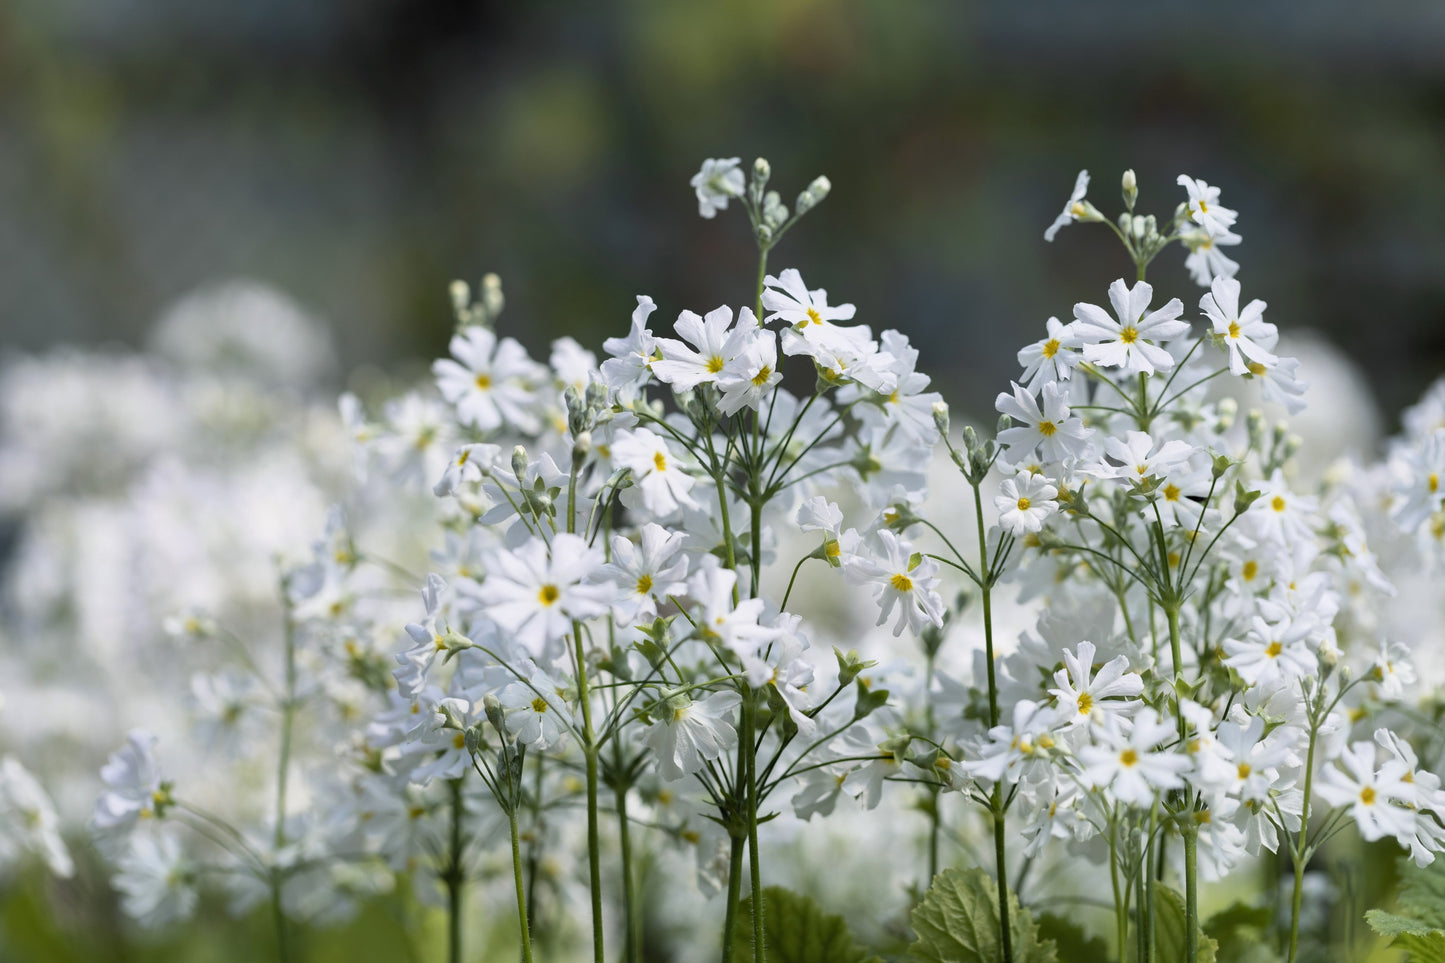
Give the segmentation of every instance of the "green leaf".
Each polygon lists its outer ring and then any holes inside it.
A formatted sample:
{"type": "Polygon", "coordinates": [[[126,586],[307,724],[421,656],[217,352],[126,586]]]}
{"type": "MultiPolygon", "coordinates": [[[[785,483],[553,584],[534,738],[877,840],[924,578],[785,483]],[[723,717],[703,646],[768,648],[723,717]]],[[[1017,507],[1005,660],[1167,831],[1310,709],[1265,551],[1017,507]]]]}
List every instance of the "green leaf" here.
{"type": "Polygon", "coordinates": [[[1213,915],[1203,926],[1204,932],[1217,943],[1216,958],[1234,963],[1280,963],[1281,956],[1272,946],[1271,930],[1272,912],[1266,907],[1252,907],[1240,901],[1213,915]]]}
{"type": "Polygon", "coordinates": [[[1398,903],[1412,916],[1436,929],[1445,929],[1445,861],[1437,860],[1427,867],[1418,867],[1407,858],[1402,860],[1401,883],[1398,903]]]}
{"type": "MultiPolygon", "coordinates": [[[[911,922],[917,937],[909,949],[911,957],[924,963],[994,963],[1001,958],[1000,925],[996,884],[981,868],[964,870],[950,869],[938,875],[921,903],[912,913],[911,922]]],[[[1014,963],[1058,963],[1055,944],[1041,935],[1028,912],[1020,908],[1012,893],[1007,896],[1014,963]]]]}
{"type": "Polygon", "coordinates": [[[1415,917],[1389,913],[1373,908],[1365,913],[1366,921],[1375,932],[1391,939],[1390,946],[1407,951],[1411,963],[1445,963],[1445,931],[1415,917]]]}
{"type": "Polygon", "coordinates": [[[1216,940],[1232,931],[1246,928],[1260,930],[1268,929],[1272,921],[1272,912],[1266,907],[1253,907],[1241,902],[1235,902],[1223,910],[1213,915],[1203,925],[1204,932],[1216,940]]]}
{"type": "Polygon", "coordinates": [[[1036,920],[1040,937],[1051,941],[1059,948],[1066,948],[1066,963],[1113,963],[1114,958],[1106,941],[1099,936],[1089,936],[1085,929],[1077,923],[1051,913],[1043,913],[1036,920]]]}
{"type": "MultiPolygon", "coordinates": [[[[1160,883],[1154,886],[1154,935],[1155,959],[1162,961],[1186,960],[1186,911],[1184,899],[1178,892],[1160,883]]],[[[1218,944],[1200,929],[1197,933],[1197,963],[1216,963],[1218,944]]],[[[1134,943],[1131,938],[1129,959],[1135,959],[1134,943]]]]}
{"type": "MultiPolygon", "coordinates": [[[[764,904],[764,939],[767,959],[772,963],[877,963],[855,944],[844,920],[839,916],[827,914],[809,898],[780,887],[767,887],[763,890],[764,904]]],[[[733,934],[733,960],[751,960],[753,956],[753,935],[752,896],[740,902],[733,934]]]]}

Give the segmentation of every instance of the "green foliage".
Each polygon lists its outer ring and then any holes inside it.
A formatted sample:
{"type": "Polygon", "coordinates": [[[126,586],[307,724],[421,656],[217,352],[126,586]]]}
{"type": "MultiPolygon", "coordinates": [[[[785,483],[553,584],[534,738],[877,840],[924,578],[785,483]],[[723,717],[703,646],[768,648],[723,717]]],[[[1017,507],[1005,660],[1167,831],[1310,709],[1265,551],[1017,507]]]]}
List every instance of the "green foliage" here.
{"type": "MultiPolygon", "coordinates": [[[[921,903],[911,914],[911,923],[918,939],[909,947],[911,957],[923,963],[994,963],[1001,958],[1000,926],[996,884],[983,870],[974,868],[966,870],[950,869],[938,875],[921,903]]],[[[1057,963],[1056,945],[1044,937],[1028,912],[1020,908],[1015,897],[1010,892],[1008,901],[1014,963],[1057,963]]]]}
{"type": "MultiPolygon", "coordinates": [[[[1181,961],[1186,959],[1186,911],[1184,899],[1177,891],[1157,883],[1154,888],[1154,937],[1155,959],[1161,961],[1181,961]]],[[[1200,928],[1198,932],[1197,957],[1198,963],[1216,963],[1218,944],[1200,928]]],[[[1134,945],[1131,940],[1129,959],[1135,959],[1134,945]]]]}
{"type": "MultiPolygon", "coordinates": [[[[772,963],[880,963],[857,946],[843,918],[826,913],[809,898],[780,887],[768,887],[763,890],[764,904],[764,938],[767,959],[772,963]]],[[[752,896],[740,902],[733,935],[733,959],[752,960],[752,896]]]]}
{"type": "Polygon", "coordinates": [[[1064,963],[1114,963],[1114,958],[1106,941],[1099,936],[1090,936],[1084,928],[1072,920],[1050,913],[1043,913],[1036,919],[1040,938],[1053,942],[1063,956],[1064,963]]]}
{"type": "Polygon", "coordinates": [[[1366,921],[1375,932],[1391,940],[1390,945],[1406,952],[1411,963],[1445,963],[1445,867],[1438,860],[1429,867],[1420,868],[1406,861],[1402,870],[1402,879],[1398,902],[1402,912],[1398,914],[1372,908],[1365,915],[1366,921]]]}
{"type": "Polygon", "coordinates": [[[1237,901],[1213,916],[1203,924],[1204,933],[1217,943],[1216,958],[1231,963],[1279,963],[1281,956],[1273,947],[1271,933],[1272,914],[1268,908],[1251,906],[1237,901]]]}

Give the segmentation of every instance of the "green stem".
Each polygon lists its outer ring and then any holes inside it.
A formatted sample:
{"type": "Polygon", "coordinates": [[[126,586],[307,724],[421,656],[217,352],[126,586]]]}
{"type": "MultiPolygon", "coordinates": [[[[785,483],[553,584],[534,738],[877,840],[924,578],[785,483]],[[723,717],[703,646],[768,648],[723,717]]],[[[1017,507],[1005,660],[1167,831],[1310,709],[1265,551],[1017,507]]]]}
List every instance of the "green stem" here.
{"type": "Polygon", "coordinates": [[[743,855],[745,840],[744,836],[732,836],[729,862],[728,889],[723,932],[722,963],[733,963],[733,935],[738,905],[740,901],[743,855]]]}
{"type": "Polygon", "coordinates": [[[584,752],[586,777],[589,875],[591,894],[594,963],[605,963],[600,856],[600,843],[598,797],[598,754],[593,725],[587,677],[587,668],[580,626],[574,622],[573,631],[579,698],[583,719],[584,752]]]}
{"type": "Polygon", "coordinates": [[[1197,867],[1197,826],[1193,818],[1192,807],[1184,813],[1185,824],[1182,831],[1185,861],[1185,937],[1186,963],[1197,963],[1198,953],[1197,945],[1199,925],[1197,900],[1198,896],[1197,867]]]}
{"type": "Polygon", "coordinates": [[[1311,725],[1307,754],[1300,829],[1293,850],[1294,877],[1291,901],[1291,919],[1289,935],[1287,963],[1295,963],[1298,950],[1298,936],[1301,910],[1304,872],[1307,860],[1305,855],[1310,809],[1313,769],[1318,727],[1317,723],[1311,725]]]}
{"type": "Polygon", "coordinates": [[[642,954],[640,929],[638,925],[637,910],[632,869],[629,819],[627,812],[627,802],[628,786],[624,783],[617,787],[616,792],[623,888],[625,935],[625,959],[630,963],[639,963],[642,954]]]}
{"type": "MultiPolygon", "coordinates": [[[[448,963],[462,963],[462,934],[461,929],[464,876],[462,868],[462,824],[464,815],[461,794],[462,780],[456,779],[449,782],[451,818],[448,862],[442,875],[448,897],[448,963]]],[[[512,819],[515,826],[515,814],[512,819]]]]}
{"type": "MultiPolygon", "coordinates": [[[[988,556],[986,532],[979,484],[975,481],[972,485],[974,498],[980,561],[982,608],[985,636],[990,729],[999,725],[999,711],[991,612],[991,588],[997,576],[988,556]]],[[[990,808],[993,816],[1001,947],[1003,963],[1013,963],[1011,928],[1007,898],[1006,841],[1004,814],[1003,786],[1001,779],[993,791],[990,808]]]]}
{"type": "Polygon", "coordinates": [[[753,963],[764,963],[766,954],[764,942],[764,901],[762,889],[757,829],[758,788],[756,776],[756,743],[754,732],[756,726],[754,696],[750,689],[745,696],[744,707],[744,736],[742,742],[745,759],[745,772],[747,799],[749,871],[751,891],[753,930],[753,963]]]}
{"type": "Polygon", "coordinates": [[[522,950],[523,963],[532,963],[532,951],[529,927],[529,910],[524,888],[517,816],[515,807],[508,809],[514,876],[522,950]]]}
{"type": "Polygon", "coordinates": [[[1110,872],[1114,901],[1116,936],[1116,942],[1121,961],[1126,953],[1128,917],[1128,904],[1120,884],[1117,845],[1117,821],[1110,823],[1109,840],[1110,872]]]}

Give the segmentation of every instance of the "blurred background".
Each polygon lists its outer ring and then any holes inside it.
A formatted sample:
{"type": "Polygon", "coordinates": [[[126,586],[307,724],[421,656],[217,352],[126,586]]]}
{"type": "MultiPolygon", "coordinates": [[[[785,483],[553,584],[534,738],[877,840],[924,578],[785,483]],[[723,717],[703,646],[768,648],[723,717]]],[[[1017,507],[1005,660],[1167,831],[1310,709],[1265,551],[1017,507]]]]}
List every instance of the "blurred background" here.
{"type": "MultiPolygon", "coordinates": [[[[729,4],[319,0],[9,0],[0,18],[0,346],[34,352],[56,342],[138,344],[171,301],[209,281],[245,275],[285,291],[334,328],[346,370],[369,364],[395,371],[442,353],[451,322],[445,283],[500,272],[510,303],[502,326],[537,350],[563,332],[592,347],[625,327],[635,294],[651,293],[666,316],[751,300],[754,254],[740,214],[701,222],[687,182],[705,156],[769,156],[786,201],[820,172],[831,176],[834,195],[776,250],[771,267],[794,266],[877,328],[896,326],[926,347],[926,369],[954,402],[987,411],[1016,349],[1079,299],[1096,301],[1129,264],[1100,228],[1067,230],[1050,246],[1041,237],[1082,167],[1096,176],[1090,199],[1116,213],[1118,173],[1136,168],[1143,210],[1167,215],[1184,193],[1173,182],[1181,171],[1219,185],[1239,216],[1241,281],[1283,331],[1314,327],[1363,365],[1387,422],[1443,368],[1445,337],[1445,7],[1436,0],[1309,4],[1236,0],[1209,5],[1045,2],[994,4],[741,0],[729,4]]],[[[1157,261],[1150,279],[1194,303],[1177,248],[1157,261]]]]}

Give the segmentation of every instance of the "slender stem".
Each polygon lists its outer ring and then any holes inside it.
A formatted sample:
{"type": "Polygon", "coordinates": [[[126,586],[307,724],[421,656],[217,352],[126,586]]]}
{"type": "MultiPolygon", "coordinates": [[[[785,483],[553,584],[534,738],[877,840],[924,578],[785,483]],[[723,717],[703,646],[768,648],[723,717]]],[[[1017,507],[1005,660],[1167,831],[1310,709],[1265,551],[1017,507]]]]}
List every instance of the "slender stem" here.
{"type": "Polygon", "coordinates": [[[598,809],[598,753],[593,725],[587,678],[587,669],[580,625],[574,622],[573,631],[579,698],[583,719],[587,806],[589,873],[591,900],[594,962],[605,963],[600,858],[600,839],[598,809]]]}
{"type": "Polygon", "coordinates": [[[737,908],[740,901],[743,856],[745,836],[732,836],[729,863],[728,887],[723,934],[722,963],[733,963],[733,933],[736,920],[737,908]]]}
{"type": "Polygon", "coordinates": [[[1186,963],[1197,963],[1199,925],[1197,899],[1198,895],[1197,868],[1197,825],[1193,819],[1192,807],[1183,814],[1185,822],[1182,828],[1185,862],[1185,939],[1186,963]]]}
{"type": "MultiPolygon", "coordinates": [[[[985,636],[990,728],[999,725],[999,711],[991,612],[991,588],[997,576],[988,556],[986,533],[979,482],[972,482],[973,488],[980,562],[982,608],[985,636]]],[[[1007,895],[1005,812],[1002,780],[994,786],[990,807],[993,819],[1001,948],[1003,963],[1013,963],[1012,938],[1007,895]]]]}
{"type": "Polygon", "coordinates": [[[1117,950],[1122,961],[1126,953],[1128,917],[1128,904],[1120,884],[1117,844],[1117,820],[1110,822],[1109,838],[1110,872],[1114,902],[1117,950]]]}
{"type": "Polygon", "coordinates": [[[753,735],[756,726],[754,697],[750,689],[744,697],[744,734],[740,741],[745,758],[745,772],[747,800],[748,850],[752,908],[753,932],[753,963],[764,963],[766,954],[764,942],[764,902],[762,889],[757,829],[758,789],[756,774],[756,744],[753,735]]]}
{"type": "Polygon", "coordinates": [[[508,809],[514,876],[523,959],[524,963],[532,963],[532,951],[529,927],[529,910],[524,888],[517,816],[515,807],[508,809]]]}
{"type": "MultiPolygon", "coordinates": [[[[454,779],[449,782],[450,796],[450,832],[448,861],[442,875],[448,898],[448,963],[462,963],[462,901],[464,886],[464,874],[462,868],[462,850],[463,846],[462,827],[464,812],[461,793],[462,779],[454,779]]],[[[515,814],[510,817],[515,828],[515,814]]]]}
{"type": "Polygon", "coordinates": [[[1289,936],[1287,963],[1295,963],[1298,949],[1298,936],[1302,899],[1304,870],[1307,861],[1305,856],[1310,810],[1314,755],[1316,746],[1318,723],[1311,725],[1309,739],[1306,764],[1300,829],[1296,838],[1293,852],[1294,876],[1291,904],[1291,918],[1289,936]]]}
{"type": "Polygon", "coordinates": [[[639,963],[642,955],[640,930],[637,917],[638,905],[635,897],[631,858],[630,830],[627,809],[628,784],[620,781],[615,791],[617,804],[624,906],[625,940],[625,958],[628,963],[639,963]]]}

